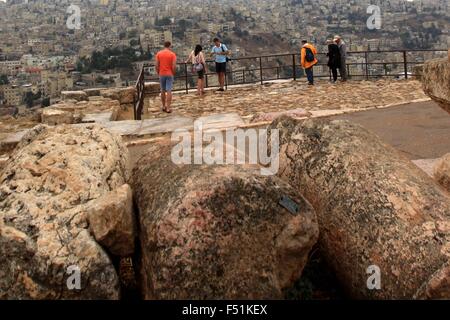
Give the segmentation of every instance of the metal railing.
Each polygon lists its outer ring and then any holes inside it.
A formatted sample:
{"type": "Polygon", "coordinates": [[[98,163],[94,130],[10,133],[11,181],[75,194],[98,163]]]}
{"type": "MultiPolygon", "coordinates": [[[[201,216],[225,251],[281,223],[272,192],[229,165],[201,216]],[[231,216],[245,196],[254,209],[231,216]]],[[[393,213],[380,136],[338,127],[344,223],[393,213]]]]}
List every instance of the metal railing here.
{"type": "MultiPolygon", "coordinates": [[[[411,76],[415,76],[412,66],[425,62],[423,57],[414,57],[414,54],[421,53],[429,56],[427,59],[439,56],[439,52],[447,52],[447,49],[419,49],[415,50],[387,50],[365,51],[348,51],[346,67],[348,79],[363,79],[368,80],[372,78],[394,77],[407,79],[411,76]],[[388,60],[386,56],[397,56],[396,61],[388,60]]],[[[304,72],[300,65],[300,52],[291,53],[231,58],[227,66],[225,81],[225,86],[241,85],[257,83],[263,84],[269,81],[288,79],[296,80],[305,76],[304,72]]],[[[153,64],[144,64],[140,72],[136,83],[135,110],[134,109],[135,119],[140,120],[143,108],[143,101],[145,94],[145,81],[159,81],[153,64]]],[[[197,77],[196,73],[191,71],[190,64],[179,62],[177,66],[177,71],[174,83],[174,91],[183,91],[187,93],[196,87],[195,81],[197,77]]],[[[332,79],[331,72],[328,68],[326,53],[322,52],[317,54],[319,62],[314,68],[314,77],[332,79]]],[[[214,61],[208,60],[205,75],[205,88],[218,87],[214,70],[214,61]]]]}
{"type": "Polygon", "coordinates": [[[142,68],[139,74],[138,78],[136,82],[136,88],[134,100],[134,119],[137,120],[141,120],[144,105],[145,89],[144,68],[142,68]]]}

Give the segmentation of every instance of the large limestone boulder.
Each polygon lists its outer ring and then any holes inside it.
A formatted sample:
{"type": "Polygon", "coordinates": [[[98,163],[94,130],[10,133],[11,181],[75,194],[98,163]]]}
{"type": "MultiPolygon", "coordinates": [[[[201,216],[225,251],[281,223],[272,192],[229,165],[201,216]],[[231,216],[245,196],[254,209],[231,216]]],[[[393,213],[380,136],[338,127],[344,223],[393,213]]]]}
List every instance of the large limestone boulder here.
{"type": "Polygon", "coordinates": [[[450,297],[449,277],[442,276],[450,273],[448,264],[450,253],[450,196],[425,173],[391,147],[382,143],[378,137],[358,125],[344,121],[296,120],[289,118],[282,118],[275,121],[270,127],[280,129],[280,176],[301,192],[316,210],[321,232],[319,242],[321,251],[342,285],[353,298],[397,299],[450,297]],[[376,277],[369,279],[379,267],[381,287],[377,289],[376,277]],[[374,287],[367,286],[368,280],[374,287]]]}
{"type": "Polygon", "coordinates": [[[100,90],[100,95],[106,98],[109,98],[113,100],[117,100],[122,104],[129,104],[134,102],[135,88],[131,86],[130,87],[118,88],[112,88],[104,89],[100,90]]]}
{"type": "Polygon", "coordinates": [[[439,159],[434,167],[434,177],[439,184],[443,186],[446,190],[450,192],[450,153],[445,154],[441,159],[439,159]]]}
{"type": "Polygon", "coordinates": [[[307,260],[308,254],[318,236],[318,228],[312,207],[288,185],[277,178],[259,176],[259,170],[234,166],[216,166],[174,165],[170,159],[170,147],[153,145],[148,154],[143,156],[136,166],[132,176],[134,196],[140,211],[141,279],[144,299],[241,299],[282,298],[282,289],[291,285],[300,275],[307,260]],[[279,202],[284,197],[284,206],[279,202]]]}
{"type": "Polygon", "coordinates": [[[424,92],[440,105],[443,109],[450,113],[450,59],[446,58],[441,59],[436,59],[428,61],[424,64],[423,69],[422,80],[423,88],[424,92]]]}
{"type": "Polygon", "coordinates": [[[0,299],[119,299],[119,282],[117,274],[109,256],[90,234],[87,213],[98,199],[123,185],[126,180],[127,149],[122,145],[121,139],[96,125],[82,126],[65,125],[54,127],[39,125],[26,134],[11,157],[1,174],[0,199],[0,299]],[[68,286],[66,282],[76,285],[77,281],[68,277],[77,273],[73,270],[80,270],[81,290],[68,286]]]}

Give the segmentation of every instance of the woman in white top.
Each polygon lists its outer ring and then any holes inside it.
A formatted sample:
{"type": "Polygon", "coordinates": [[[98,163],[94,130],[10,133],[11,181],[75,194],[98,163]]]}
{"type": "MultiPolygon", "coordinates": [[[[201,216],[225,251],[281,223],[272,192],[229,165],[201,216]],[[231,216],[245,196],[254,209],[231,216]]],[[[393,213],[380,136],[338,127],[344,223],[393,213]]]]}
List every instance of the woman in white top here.
{"type": "Polygon", "coordinates": [[[191,52],[186,62],[187,63],[191,62],[192,64],[192,69],[193,73],[197,73],[198,77],[197,88],[197,94],[201,96],[205,93],[204,88],[204,78],[206,70],[206,63],[204,55],[202,51],[202,46],[198,44],[195,48],[195,50],[191,52]]]}

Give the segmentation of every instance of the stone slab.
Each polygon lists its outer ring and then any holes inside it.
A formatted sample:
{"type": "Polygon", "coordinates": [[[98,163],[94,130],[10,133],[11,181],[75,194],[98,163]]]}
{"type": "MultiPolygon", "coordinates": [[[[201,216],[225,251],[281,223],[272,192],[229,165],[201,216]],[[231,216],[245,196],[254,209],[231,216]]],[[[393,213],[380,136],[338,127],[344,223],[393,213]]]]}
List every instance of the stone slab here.
{"type": "Polygon", "coordinates": [[[132,120],[116,121],[103,122],[102,125],[112,132],[124,136],[141,136],[167,133],[175,131],[177,129],[181,129],[192,130],[193,126],[193,119],[188,117],[173,116],[173,117],[154,119],[146,119],[139,121],[132,120]]]}
{"type": "Polygon", "coordinates": [[[241,126],[245,125],[245,123],[238,113],[224,113],[222,114],[216,114],[200,117],[195,120],[199,122],[201,121],[203,125],[203,130],[208,130],[221,129],[232,128],[241,126]]]}

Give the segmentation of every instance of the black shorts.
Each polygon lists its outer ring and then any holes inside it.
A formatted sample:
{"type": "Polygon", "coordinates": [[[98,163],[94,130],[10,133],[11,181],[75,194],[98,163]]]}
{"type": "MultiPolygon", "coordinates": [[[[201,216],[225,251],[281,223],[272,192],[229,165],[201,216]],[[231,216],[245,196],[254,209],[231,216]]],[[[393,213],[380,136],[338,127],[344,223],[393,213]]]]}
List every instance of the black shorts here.
{"type": "Polygon", "coordinates": [[[203,68],[201,71],[197,71],[198,79],[203,79],[204,77],[205,71],[203,68]]]}
{"type": "Polygon", "coordinates": [[[226,71],[226,62],[222,63],[217,63],[217,61],[215,65],[216,67],[216,73],[225,73],[226,71]]]}

